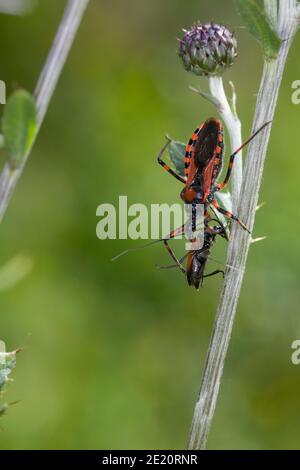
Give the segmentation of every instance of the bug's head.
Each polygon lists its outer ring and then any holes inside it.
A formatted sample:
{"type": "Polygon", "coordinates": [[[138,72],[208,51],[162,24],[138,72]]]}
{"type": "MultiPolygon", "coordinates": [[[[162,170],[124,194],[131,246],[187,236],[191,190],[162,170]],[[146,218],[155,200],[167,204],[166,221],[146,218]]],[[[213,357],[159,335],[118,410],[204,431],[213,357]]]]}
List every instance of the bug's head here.
{"type": "Polygon", "coordinates": [[[228,232],[221,220],[212,218],[214,219],[211,219],[211,223],[213,221],[218,223],[218,225],[210,226],[208,226],[205,232],[205,236],[210,237],[213,243],[217,235],[221,235],[220,236],[228,241],[229,241],[228,232]]]}
{"type": "Polygon", "coordinates": [[[228,235],[226,231],[225,227],[221,226],[223,227],[217,226],[213,226],[212,229],[214,234],[214,238],[217,236],[215,235],[220,235],[220,236],[228,241],[229,240],[228,235]]]}
{"type": "Polygon", "coordinates": [[[195,162],[197,167],[201,170],[205,168],[211,160],[213,156],[219,141],[219,137],[222,130],[222,125],[220,121],[213,118],[209,118],[204,124],[198,135],[197,141],[195,145],[195,162]]]}

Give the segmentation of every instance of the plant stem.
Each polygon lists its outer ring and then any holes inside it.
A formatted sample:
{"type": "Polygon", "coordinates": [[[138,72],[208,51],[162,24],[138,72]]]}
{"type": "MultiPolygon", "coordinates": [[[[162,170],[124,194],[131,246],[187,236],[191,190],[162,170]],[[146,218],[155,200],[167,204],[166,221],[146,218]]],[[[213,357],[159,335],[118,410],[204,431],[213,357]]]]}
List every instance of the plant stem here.
{"type": "MultiPolygon", "coordinates": [[[[189,443],[189,449],[205,449],[219,391],[220,383],[233,325],[245,270],[247,257],[251,241],[251,237],[234,223],[228,249],[227,265],[234,266],[234,270],[227,266],[224,281],[206,361],[199,397],[195,407],[189,443]]],[[[270,62],[265,62],[256,107],[253,126],[253,131],[265,122],[273,119],[280,86],[288,53],[297,29],[296,12],[296,2],[292,0],[279,0],[278,32],[283,40],[277,59],[270,62]]],[[[265,158],[271,129],[269,125],[264,131],[257,136],[249,145],[243,183],[243,188],[238,214],[247,226],[252,230],[254,223],[265,158]]],[[[270,6],[274,0],[269,0],[270,6]]]]}
{"type": "MultiPolygon", "coordinates": [[[[229,135],[232,153],[241,146],[242,142],[241,133],[241,123],[236,113],[232,111],[229,104],[224,89],[222,76],[209,77],[209,84],[211,95],[216,98],[219,104],[217,107],[220,115],[225,124],[229,135]]],[[[242,163],[242,150],[236,157],[232,173],[232,200],[233,212],[237,212],[237,210],[242,183],[243,174],[242,163]]],[[[233,89],[233,95],[235,100],[235,93],[233,89]]]]}
{"type": "Polygon", "coordinates": [[[275,29],[277,29],[278,23],[278,4],[277,0],[264,0],[264,2],[265,10],[270,22],[275,29]]]}
{"type": "MultiPolygon", "coordinates": [[[[36,138],[45,116],[51,99],[65,63],[89,1],[90,0],[68,0],[67,6],[43,69],[40,75],[34,94],[36,100],[37,112],[37,131],[35,137],[36,138]]],[[[19,167],[12,170],[8,162],[4,166],[0,178],[0,220],[1,222],[16,185],[22,173],[32,148],[32,146],[19,167]]]]}

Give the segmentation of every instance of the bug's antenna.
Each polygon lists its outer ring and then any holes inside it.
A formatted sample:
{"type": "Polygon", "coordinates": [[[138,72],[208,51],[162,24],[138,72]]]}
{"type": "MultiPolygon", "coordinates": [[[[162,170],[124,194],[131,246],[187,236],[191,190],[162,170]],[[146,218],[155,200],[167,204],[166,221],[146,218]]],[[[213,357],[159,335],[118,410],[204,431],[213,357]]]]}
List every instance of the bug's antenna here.
{"type": "Polygon", "coordinates": [[[154,240],[146,244],[139,247],[133,248],[128,249],[115,256],[112,260],[113,261],[114,261],[127,254],[130,252],[137,251],[148,247],[160,242],[163,242],[164,240],[168,240],[172,239],[181,234],[182,234],[185,227],[185,225],[183,225],[177,229],[173,231],[168,235],[160,239],[154,240]]]}
{"type": "MultiPolygon", "coordinates": [[[[176,264],[165,266],[160,265],[156,264],[155,267],[158,269],[172,269],[176,267],[178,268],[178,265],[176,264]]],[[[179,262],[182,263],[187,257],[189,253],[186,253],[183,257],[179,259],[179,262]]]]}
{"type": "Polygon", "coordinates": [[[255,132],[251,135],[251,137],[246,140],[230,157],[231,158],[235,156],[246,146],[261,132],[264,128],[272,122],[273,121],[267,121],[255,132]]]}
{"type": "Polygon", "coordinates": [[[131,248],[127,249],[124,251],[120,253],[111,259],[111,261],[115,261],[125,255],[131,252],[138,251],[145,248],[155,244],[162,241],[162,239],[158,239],[160,240],[155,240],[146,244],[135,248],[131,248]]]}

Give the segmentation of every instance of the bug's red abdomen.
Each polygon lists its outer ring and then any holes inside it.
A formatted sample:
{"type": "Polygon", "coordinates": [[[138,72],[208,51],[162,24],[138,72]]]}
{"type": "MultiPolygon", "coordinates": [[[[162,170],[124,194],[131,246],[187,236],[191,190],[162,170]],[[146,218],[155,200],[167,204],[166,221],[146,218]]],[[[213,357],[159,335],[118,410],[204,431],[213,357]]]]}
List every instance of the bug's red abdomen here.
{"type": "MultiPolygon", "coordinates": [[[[206,201],[211,189],[218,177],[222,167],[223,155],[223,127],[221,121],[211,118],[197,128],[193,134],[186,148],[186,153],[184,158],[185,166],[185,174],[187,178],[186,185],[186,190],[183,192],[186,193],[189,186],[194,182],[196,177],[198,177],[198,183],[201,187],[202,198],[202,202],[206,201]]],[[[184,200],[189,201],[182,193],[184,200]]]]}

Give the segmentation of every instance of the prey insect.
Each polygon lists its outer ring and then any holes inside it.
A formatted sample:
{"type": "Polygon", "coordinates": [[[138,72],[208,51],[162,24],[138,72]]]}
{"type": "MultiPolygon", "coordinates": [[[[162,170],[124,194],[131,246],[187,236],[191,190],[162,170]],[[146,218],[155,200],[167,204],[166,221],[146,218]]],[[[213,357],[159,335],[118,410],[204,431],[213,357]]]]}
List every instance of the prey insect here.
{"type": "Polygon", "coordinates": [[[215,241],[217,236],[218,235],[228,240],[227,232],[224,226],[220,220],[211,218],[208,214],[204,226],[202,248],[189,250],[181,259],[178,259],[169,244],[169,241],[181,235],[185,232],[186,227],[184,224],[171,232],[163,238],[158,240],[155,240],[140,247],[129,249],[121,253],[112,259],[114,261],[132,251],[136,251],[160,242],[164,244],[168,252],[175,264],[170,266],[156,266],[160,269],[164,269],[179,268],[183,274],[185,274],[189,285],[193,286],[197,289],[202,285],[205,278],[218,274],[224,274],[223,270],[218,269],[208,274],[205,274],[205,270],[207,262],[210,257],[211,248],[215,241]],[[208,222],[216,222],[219,224],[211,227],[208,222]],[[184,267],[182,263],[186,260],[186,267],[184,267]]]}
{"type": "MultiPolygon", "coordinates": [[[[210,221],[215,221],[220,225],[210,227],[207,222],[204,230],[203,239],[203,244],[200,249],[190,250],[179,260],[175,255],[173,251],[168,244],[167,239],[163,240],[166,247],[170,255],[175,262],[175,264],[170,266],[157,266],[161,269],[169,269],[178,267],[186,276],[189,286],[194,286],[197,290],[203,285],[203,281],[205,278],[213,276],[217,274],[225,274],[223,270],[218,269],[208,274],[205,274],[205,270],[207,261],[210,258],[211,248],[214,243],[217,236],[218,235],[228,240],[227,234],[226,230],[220,220],[210,219],[210,221]],[[186,268],[184,268],[182,264],[186,258],[186,268]]],[[[168,239],[168,240],[172,237],[172,233],[168,239]]]]}
{"type": "Polygon", "coordinates": [[[159,164],[168,172],[185,185],[180,194],[182,200],[187,204],[192,204],[192,231],[196,231],[196,211],[198,203],[204,205],[204,214],[207,215],[207,210],[211,206],[226,217],[236,221],[242,228],[250,233],[247,228],[238,216],[219,206],[218,202],[215,197],[216,192],[220,191],[226,187],[230,178],[235,157],[239,152],[267,126],[270,122],[264,124],[245,142],[230,156],[229,161],[228,168],[223,182],[217,183],[218,178],[222,169],[224,144],[223,139],[223,127],[221,121],[211,117],[198,127],[192,135],[186,147],[184,161],[184,176],[180,175],[170,168],[162,159],[163,154],[170,143],[169,138],[165,145],[161,150],[157,158],[159,164]]]}

